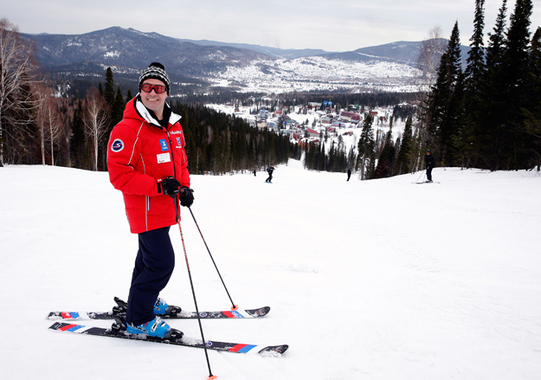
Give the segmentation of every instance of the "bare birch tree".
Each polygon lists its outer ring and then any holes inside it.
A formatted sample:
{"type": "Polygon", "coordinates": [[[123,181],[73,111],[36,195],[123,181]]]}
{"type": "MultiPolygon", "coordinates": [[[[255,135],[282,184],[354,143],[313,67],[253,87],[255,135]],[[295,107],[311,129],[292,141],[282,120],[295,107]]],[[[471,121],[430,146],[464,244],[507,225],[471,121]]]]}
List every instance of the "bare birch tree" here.
{"type": "Polygon", "coordinates": [[[35,113],[40,141],[41,155],[42,164],[46,165],[46,150],[45,146],[47,142],[50,144],[51,165],[54,166],[55,161],[54,156],[54,144],[61,138],[63,131],[63,126],[61,123],[58,107],[58,102],[52,95],[51,88],[43,83],[40,83],[34,87],[34,96],[37,98],[39,106],[37,108],[35,113]]]}
{"type": "Polygon", "coordinates": [[[104,135],[106,134],[109,116],[108,106],[104,98],[100,95],[98,90],[93,86],[89,91],[84,100],[84,113],[83,120],[85,127],[85,132],[91,139],[94,163],[94,170],[98,171],[98,157],[100,142],[104,135]]]}
{"type": "Polygon", "coordinates": [[[429,90],[433,84],[436,73],[440,63],[442,54],[444,53],[447,46],[447,41],[442,36],[442,31],[440,26],[435,26],[429,31],[428,38],[422,42],[419,52],[419,55],[417,61],[417,68],[422,71],[424,77],[427,81],[426,83],[429,90]]]}
{"type": "Polygon", "coordinates": [[[16,27],[5,18],[0,20],[0,167],[4,166],[5,128],[6,125],[10,125],[16,130],[20,126],[31,122],[32,117],[12,117],[12,115],[20,115],[28,113],[32,108],[31,103],[30,94],[23,90],[23,86],[28,86],[34,67],[31,61],[31,48],[29,44],[20,37],[16,27]]]}
{"type": "MultiPolygon", "coordinates": [[[[441,58],[447,47],[447,40],[442,37],[442,31],[440,25],[434,27],[429,31],[427,39],[423,41],[420,47],[417,62],[417,68],[423,73],[422,82],[420,88],[422,109],[425,109],[428,94],[433,86],[441,60],[441,58]]],[[[421,150],[426,137],[426,126],[427,122],[425,112],[422,111],[424,117],[417,121],[414,126],[414,133],[413,138],[414,144],[412,148],[414,160],[411,166],[412,172],[419,170],[422,166],[422,159],[421,150]]]]}

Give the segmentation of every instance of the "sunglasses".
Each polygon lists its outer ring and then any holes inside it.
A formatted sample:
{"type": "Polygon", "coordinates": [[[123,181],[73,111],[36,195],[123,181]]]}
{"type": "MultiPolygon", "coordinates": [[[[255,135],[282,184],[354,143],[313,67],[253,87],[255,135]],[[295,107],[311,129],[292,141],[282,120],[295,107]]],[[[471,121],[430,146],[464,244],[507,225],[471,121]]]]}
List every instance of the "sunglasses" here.
{"type": "Polygon", "coordinates": [[[162,85],[142,84],[141,89],[143,91],[149,93],[154,89],[155,93],[157,94],[161,94],[165,92],[166,92],[166,87],[162,85]]]}

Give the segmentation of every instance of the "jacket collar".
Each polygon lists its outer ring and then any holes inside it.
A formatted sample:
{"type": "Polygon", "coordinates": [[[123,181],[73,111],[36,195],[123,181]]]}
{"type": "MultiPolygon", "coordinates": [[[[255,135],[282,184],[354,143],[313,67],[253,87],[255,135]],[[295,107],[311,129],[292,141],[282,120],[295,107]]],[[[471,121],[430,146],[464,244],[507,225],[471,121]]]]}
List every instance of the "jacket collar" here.
{"type": "MultiPolygon", "coordinates": [[[[135,109],[138,115],[148,123],[158,128],[162,128],[159,122],[155,117],[144,105],[140,99],[139,94],[133,100],[135,109]]],[[[181,120],[181,116],[172,112],[171,113],[169,119],[169,125],[173,125],[181,120]]],[[[164,107],[170,107],[166,102],[164,107]]]]}

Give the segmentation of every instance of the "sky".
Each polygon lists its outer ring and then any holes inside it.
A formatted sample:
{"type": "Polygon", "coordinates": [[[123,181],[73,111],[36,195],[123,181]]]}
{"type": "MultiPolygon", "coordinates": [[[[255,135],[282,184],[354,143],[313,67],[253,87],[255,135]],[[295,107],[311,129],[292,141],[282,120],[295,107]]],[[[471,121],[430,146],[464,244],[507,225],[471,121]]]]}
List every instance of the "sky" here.
{"type": "MultiPolygon", "coordinates": [[[[121,0],[112,2],[108,0],[81,1],[51,0],[43,3],[32,0],[20,0],[16,1],[0,0],[0,18],[6,18],[23,33],[82,34],[115,26],[135,29],[142,32],[154,32],[171,37],[196,40],[209,40],[232,43],[245,43],[287,49],[322,49],[328,51],[347,51],[399,41],[420,41],[427,39],[431,30],[439,25],[443,37],[448,38],[455,23],[458,22],[462,45],[468,45],[472,34],[475,0],[458,0],[448,1],[420,0],[411,1],[397,0],[340,0],[336,1],[320,0],[274,0],[258,3],[248,0],[212,0],[197,2],[182,0],[171,2],[152,2],[137,0],[121,0]]],[[[493,29],[502,0],[485,0],[485,35],[493,29]]],[[[541,24],[541,10],[536,9],[536,5],[541,6],[540,0],[535,0],[531,23],[531,33],[541,24]]],[[[515,0],[508,0],[508,16],[513,12],[515,0]]]]}

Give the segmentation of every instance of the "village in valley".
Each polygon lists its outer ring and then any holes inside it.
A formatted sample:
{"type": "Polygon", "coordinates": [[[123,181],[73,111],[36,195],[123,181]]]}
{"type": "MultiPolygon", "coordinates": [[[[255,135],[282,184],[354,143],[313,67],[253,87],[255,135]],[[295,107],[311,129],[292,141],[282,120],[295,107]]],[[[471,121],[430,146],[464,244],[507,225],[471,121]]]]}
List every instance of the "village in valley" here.
{"type": "Polygon", "coordinates": [[[391,128],[394,141],[400,137],[405,127],[405,121],[400,118],[393,119],[393,107],[378,107],[370,110],[358,105],[350,105],[346,108],[339,109],[330,101],[310,102],[304,105],[284,107],[271,111],[270,107],[246,106],[233,103],[221,104],[206,104],[207,107],[242,119],[253,127],[261,129],[268,129],[280,134],[289,136],[291,141],[302,145],[313,142],[318,143],[322,141],[329,142],[328,147],[334,142],[336,144],[341,143],[348,150],[357,145],[364,121],[367,115],[371,114],[374,120],[372,125],[376,141],[382,141],[391,128]]]}

